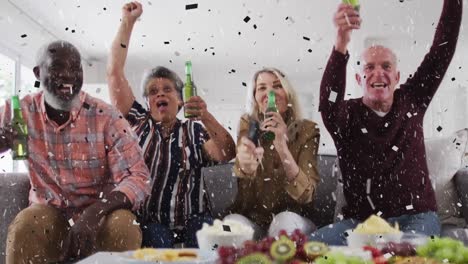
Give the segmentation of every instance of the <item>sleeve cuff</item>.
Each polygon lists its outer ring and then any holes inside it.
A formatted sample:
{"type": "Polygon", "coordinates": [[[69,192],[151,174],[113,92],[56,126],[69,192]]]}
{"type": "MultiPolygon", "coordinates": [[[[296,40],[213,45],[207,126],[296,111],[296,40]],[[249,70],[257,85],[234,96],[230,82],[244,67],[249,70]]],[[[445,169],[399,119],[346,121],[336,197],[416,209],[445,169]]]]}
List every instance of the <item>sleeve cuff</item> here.
{"type": "Polygon", "coordinates": [[[346,51],[346,54],[344,54],[336,50],[334,46],[333,49],[332,54],[331,56],[334,61],[348,62],[350,56],[348,51],[346,51]]]}
{"type": "Polygon", "coordinates": [[[307,203],[312,201],[312,193],[311,189],[312,183],[310,179],[306,176],[302,170],[300,170],[298,174],[294,180],[290,182],[287,182],[286,189],[288,193],[292,198],[300,203],[307,203]]]}
{"type": "Polygon", "coordinates": [[[143,203],[145,198],[147,196],[145,191],[138,191],[134,190],[134,188],[128,185],[125,185],[121,186],[117,186],[114,190],[113,188],[112,192],[118,191],[121,192],[126,195],[126,196],[130,201],[132,205],[132,211],[136,211],[140,208],[143,203]]]}

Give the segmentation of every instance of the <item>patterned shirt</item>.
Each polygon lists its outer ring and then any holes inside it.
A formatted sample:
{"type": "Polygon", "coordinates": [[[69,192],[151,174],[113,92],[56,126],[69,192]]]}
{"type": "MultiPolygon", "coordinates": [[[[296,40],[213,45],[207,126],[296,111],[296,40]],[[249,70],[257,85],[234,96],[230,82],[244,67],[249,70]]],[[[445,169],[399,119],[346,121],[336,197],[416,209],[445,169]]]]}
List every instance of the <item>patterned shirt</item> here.
{"type": "Polygon", "coordinates": [[[201,168],[210,164],[203,150],[203,144],[209,140],[209,135],[201,124],[194,122],[177,120],[170,135],[166,138],[162,138],[161,123],[154,121],[148,111],[135,101],[127,117],[129,122],[139,137],[145,160],[150,170],[152,191],[149,198],[140,212],[140,216],[142,223],[157,222],[176,229],[182,229],[191,215],[205,212],[207,208],[207,197],[204,190],[204,183],[201,174],[201,168]]]}
{"type": "MultiPolygon", "coordinates": [[[[28,146],[29,154],[28,163],[31,186],[29,197],[31,203],[45,204],[60,208],[70,217],[76,217],[86,207],[113,191],[120,191],[128,197],[133,205],[133,209],[137,210],[149,193],[149,173],[136,137],[128,123],[118,111],[110,105],[83,92],[78,95],[80,99],[72,108],[69,119],[65,124],[59,125],[48,117],[46,112],[43,91],[35,94],[25,96],[21,101],[23,117],[28,127],[28,146]]],[[[11,117],[10,100],[0,110],[0,126],[10,123],[11,117]]]]}

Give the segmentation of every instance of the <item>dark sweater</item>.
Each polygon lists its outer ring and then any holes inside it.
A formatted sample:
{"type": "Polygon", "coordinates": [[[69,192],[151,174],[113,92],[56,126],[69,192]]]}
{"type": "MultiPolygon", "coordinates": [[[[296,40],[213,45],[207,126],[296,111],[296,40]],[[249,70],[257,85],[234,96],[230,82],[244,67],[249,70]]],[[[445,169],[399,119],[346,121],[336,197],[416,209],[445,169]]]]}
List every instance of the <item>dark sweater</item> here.
{"type": "Polygon", "coordinates": [[[322,79],[320,95],[320,109],[324,123],[333,138],[337,149],[340,167],[343,177],[343,187],[347,205],[343,210],[344,217],[362,220],[373,214],[380,212],[384,218],[437,210],[435,196],[429,177],[424,143],[423,118],[428,106],[441,82],[455,51],[461,21],[462,0],[445,0],[442,13],[431,49],[415,73],[394,92],[394,99],[390,112],[380,118],[375,112],[363,104],[362,98],[344,100],[346,84],[346,67],[349,56],[334,50],[330,57],[322,79]],[[330,95],[333,90],[336,94],[336,101],[330,95]]]}

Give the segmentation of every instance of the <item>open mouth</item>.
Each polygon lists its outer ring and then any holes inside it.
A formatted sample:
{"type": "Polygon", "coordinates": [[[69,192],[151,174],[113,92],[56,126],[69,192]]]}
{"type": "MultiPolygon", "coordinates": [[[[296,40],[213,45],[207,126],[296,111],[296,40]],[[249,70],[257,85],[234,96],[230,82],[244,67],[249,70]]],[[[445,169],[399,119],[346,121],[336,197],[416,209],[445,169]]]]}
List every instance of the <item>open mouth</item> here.
{"type": "Polygon", "coordinates": [[[377,89],[383,89],[388,87],[389,86],[385,83],[381,82],[374,82],[376,83],[372,83],[371,86],[372,88],[377,89]]]}
{"type": "Polygon", "coordinates": [[[74,85],[72,84],[61,84],[58,86],[57,93],[61,98],[68,99],[72,97],[74,93],[74,85]]]}
{"type": "Polygon", "coordinates": [[[168,106],[168,102],[164,100],[158,102],[157,101],[156,106],[159,111],[163,111],[167,110],[168,106]]]}

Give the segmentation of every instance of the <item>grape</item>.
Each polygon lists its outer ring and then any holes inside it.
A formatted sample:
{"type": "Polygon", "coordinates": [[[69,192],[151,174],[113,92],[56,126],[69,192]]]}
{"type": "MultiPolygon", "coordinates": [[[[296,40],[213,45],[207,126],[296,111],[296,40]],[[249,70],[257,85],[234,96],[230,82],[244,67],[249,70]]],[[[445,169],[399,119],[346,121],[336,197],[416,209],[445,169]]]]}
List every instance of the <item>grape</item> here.
{"type": "Polygon", "coordinates": [[[450,263],[459,264],[463,264],[468,263],[468,248],[464,247],[463,243],[457,240],[449,238],[433,238],[425,245],[417,248],[417,254],[423,257],[434,258],[440,261],[448,260],[450,263]]]}

